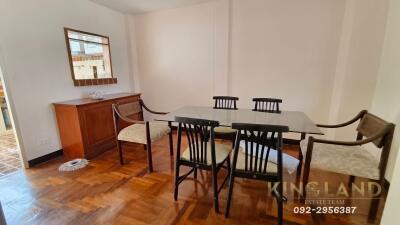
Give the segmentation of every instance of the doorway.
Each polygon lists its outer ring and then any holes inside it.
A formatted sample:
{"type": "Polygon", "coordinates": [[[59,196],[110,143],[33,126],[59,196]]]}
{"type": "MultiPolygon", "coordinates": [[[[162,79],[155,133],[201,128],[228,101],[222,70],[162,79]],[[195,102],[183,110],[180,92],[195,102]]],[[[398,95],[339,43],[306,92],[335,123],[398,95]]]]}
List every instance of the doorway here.
{"type": "Polygon", "coordinates": [[[6,176],[19,170],[23,167],[21,162],[21,158],[15,135],[14,129],[12,124],[11,114],[8,105],[6,91],[3,80],[3,75],[0,66],[0,179],[6,176]]]}

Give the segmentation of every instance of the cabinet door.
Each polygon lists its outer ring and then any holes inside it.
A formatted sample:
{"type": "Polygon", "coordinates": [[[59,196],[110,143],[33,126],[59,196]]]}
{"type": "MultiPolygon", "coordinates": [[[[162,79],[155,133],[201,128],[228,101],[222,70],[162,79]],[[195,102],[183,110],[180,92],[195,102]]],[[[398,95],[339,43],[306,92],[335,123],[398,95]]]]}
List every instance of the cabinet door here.
{"type": "Polygon", "coordinates": [[[108,101],[83,107],[81,111],[81,120],[84,136],[86,147],[86,152],[87,157],[91,158],[115,146],[116,144],[116,140],[113,121],[112,102],[108,101]]]}

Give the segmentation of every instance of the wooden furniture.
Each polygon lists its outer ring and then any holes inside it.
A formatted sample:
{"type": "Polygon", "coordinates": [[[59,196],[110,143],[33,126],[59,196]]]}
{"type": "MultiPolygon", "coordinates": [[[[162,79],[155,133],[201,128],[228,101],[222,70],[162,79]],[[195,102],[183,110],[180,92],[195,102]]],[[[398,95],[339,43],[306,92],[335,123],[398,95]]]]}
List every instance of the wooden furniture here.
{"type": "MultiPolygon", "coordinates": [[[[138,102],[140,98],[140,94],[120,93],[116,94],[105,95],[103,100],[95,100],[87,98],[55,103],[53,103],[55,110],[59,131],[62,146],[64,155],[67,159],[82,158],[90,159],[117,145],[114,128],[112,104],[121,104],[129,102],[138,102]]],[[[131,114],[130,119],[139,120],[143,120],[143,117],[141,113],[131,114]]],[[[128,124],[121,124],[122,127],[128,124]]]]}
{"type": "Polygon", "coordinates": [[[280,113],[280,108],[279,104],[282,103],[282,99],[268,98],[253,98],[253,103],[254,101],[255,105],[253,109],[254,111],[267,112],[276,113],[280,113]]]}
{"type": "MultiPolygon", "coordinates": [[[[378,117],[363,110],[355,117],[347,122],[336,125],[317,125],[318,127],[327,128],[337,128],[347,126],[357,121],[360,121],[357,128],[357,137],[356,141],[339,141],[322,139],[318,139],[311,136],[306,140],[301,141],[301,145],[302,155],[305,155],[305,159],[303,179],[303,194],[301,199],[304,203],[306,196],[305,188],[308,182],[310,168],[315,168],[322,170],[345,174],[350,176],[349,183],[350,187],[354,181],[355,177],[362,177],[379,181],[380,186],[384,188],[384,177],[394,131],[395,125],[387,122],[378,117]],[[379,161],[362,146],[368,143],[372,143],[378,148],[382,148],[379,161]]],[[[379,196],[372,199],[369,214],[368,216],[369,220],[375,220],[380,199],[379,196]]]]}
{"type": "Polygon", "coordinates": [[[321,130],[302,112],[296,111],[282,111],[278,115],[277,113],[259,112],[248,109],[227,110],[221,109],[215,109],[211,107],[191,106],[184,106],[163,116],[157,117],[156,120],[171,121],[175,121],[175,116],[213,120],[218,121],[220,126],[224,126],[231,127],[233,123],[246,123],[270,125],[277,125],[288,126],[290,132],[312,134],[323,134],[321,130]]]}
{"type": "Polygon", "coordinates": [[[112,106],[113,110],[114,126],[115,133],[117,137],[117,146],[119,153],[120,164],[124,164],[122,144],[124,142],[136,143],[145,145],[145,149],[147,150],[147,155],[149,172],[153,172],[152,151],[151,143],[163,137],[164,135],[169,134],[170,155],[173,156],[173,146],[172,135],[171,122],[149,121],[135,120],[130,118],[138,114],[143,118],[143,108],[153,114],[165,115],[165,112],[157,112],[150,109],[145,105],[141,99],[138,101],[134,101],[122,103],[114,103],[112,106]],[[128,123],[130,126],[121,127],[121,122],[128,123]]]}
{"type": "Polygon", "coordinates": [[[283,195],[282,170],[282,133],[290,131],[287,126],[271,125],[263,125],[240,123],[233,123],[231,127],[237,130],[236,137],[233,159],[230,175],[229,183],[229,187],[225,217],[228,217],[230,208],[234,183],[235,177],[260,180],[268,182],[278,182],[277,188],[272,191],[276,198],[278,205],[278,224],[283,224],[283,202],[287,200],[283,195]],[[272,148],[276,151],[277,157],[277,162],[270,162],[270,152],[272,148]],[[244,141],[244,150],[239,146],[242,141],[244,141]]]}
{"type": "Polygon", "coordinates": [[[214,96],[213,98],[215,102],[214,107],[216,109],[227,109],[236,110],[237,108],[237,102],[239,99],[238,97],[226,96],[214,96]]]}
{"type": "Polygon", "coordinates": [[[221,144],[216,144],[214,138],[214,128],[219,125],[218,121],[205,120],[181,117],[176,117],[175,121],[179,122],[178,131],[178,138],[176,158],[175,177],[174,199],[177,200],[179,184],[189,175],[194,172],[195,180],[197,177],[197,169],[211,171],[212,173],[212,182],[215,212],[218,213],[219,211],[218,196],[229,175],[229,173],[219,188],[217,182],[217,176],[219,171],[223,166],[226,161],[228,171],[230,171],[230,159],[229,155],[231,151],[231,147],[221,144]],[[185,133],[188,141],[189,147],[184,150],[181,156],[181,141],[183,130],[185,133]],[[193,168],[188,172],[181,176],[179,175],[180,166],[185,166],[193,168]]]}
{"type": "MultiPolygon", "coordinates": [[[[237,102],[239,99],[238,97],[226,96],[215,96],[213,97],[214,101],[214,109],[235,110],[237,110],[237,102]]],[[[226,126],[220,126],[215,128],[215,134],[216,138],[222,139],[225,140],[230,140],[232,143],[232,149],[234,145],[234,143],[236,130],[226,126]]]]}

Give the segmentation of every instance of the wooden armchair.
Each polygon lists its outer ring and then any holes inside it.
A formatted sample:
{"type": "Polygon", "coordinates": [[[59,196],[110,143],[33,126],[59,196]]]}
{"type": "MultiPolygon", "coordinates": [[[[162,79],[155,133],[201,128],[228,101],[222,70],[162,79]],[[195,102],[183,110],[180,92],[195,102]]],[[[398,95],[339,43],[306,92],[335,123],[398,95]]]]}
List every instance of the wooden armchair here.
{"type": "MultiPolygon", "coordinates": [[[[357,136],[356,141],[341,141],[318,139],[311,136],[306,140],[302,140],[300,144],[302,157],[305,155],[303,179],[303,191],[302,202],[304,202],[306,197],[306,187],[309,177],[310,168],[316,168],[322,170],[345,174],[350,176],[349,183],[349,187],[353,183],[356,177],[362,177],[379,181],[380,185],[383,187],[386,168],[395,126],[391,123],[385,121],[378,117],[363,110],[355,117],[347,122],[335,125],[317,125],[318,127],[327,128],[335,128],[344,127],[360,120],[357,129],[357,136]],[[362,146],[368,143],[372,143],[377,147],[382,149],[379,161],[362,146]]],[[[379,202],[379,198],[373,198],[371,204],[368,217],[370,221],[375,219],[379,202]]]]}
{"type": "Polygon", "coordinates": [[[166,123],[158,121],[143,121],[143,109],[153,114],[168,114],[165,112],[157,112],[148,108],[140,98],[139,102],[134,102],[122,104],[113,104],[113,113],[115,133],[117,138],[117,146],[119,153],[119,158],[121,166],[124,163],[122,147],[122,142],[128,142],[141,144],[145,145],[145,149],[147,150],[147,156],[148,160],[149,172],[153,172],[151,143],[159,139],[167,134],[169,135],[170,155],[173,155],[173,144],[172,135],[171,122],[166,123]],[[132,115],[136,115],[139,114],[139,118],[132,118],[132,115]]]}

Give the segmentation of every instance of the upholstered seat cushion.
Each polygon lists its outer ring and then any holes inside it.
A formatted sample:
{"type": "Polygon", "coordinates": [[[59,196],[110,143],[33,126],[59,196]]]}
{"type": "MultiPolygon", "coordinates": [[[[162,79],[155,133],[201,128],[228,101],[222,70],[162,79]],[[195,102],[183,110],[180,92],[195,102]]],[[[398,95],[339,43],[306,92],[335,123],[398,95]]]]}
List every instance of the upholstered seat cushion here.
{"type": "MultiPolygon", "coordinates": [[[[227,145],[215,143],[215,149],[216,163],[219,164],[221,163],[227,158],[231,151],[231,147],[227,145]]],[[[211,143],[208,143],[207,146],[207,164],[210,165],[212,164],[211,151],[211,143]]],[[[188,146],[183,152],[181,156],[181,158],[186,160],[189,161],[190,161],[190,150],[188,146]]]]}
{"type": "MultiPolygon", "coordinates": [[[[240,149],[239,149],[237,162],[236,165],[236,170],[245,170],[245,166],[246,154],[244,150],[240,149]]],[[[269,161],[267,164],[267,167],[266,172],[269,173],[277,173],[277,164],[274,163],[269,161]]],[[[265,163],[265,161],[266,160],[262,159],[262,165],[266,164],[265,163]]],[[[249,163],[250,159],[248,158],[248,170],[249,168],[249,163]]],[[[255,162],[255,159],[253,158],[253,162],[255,162]]],[[[252,156],[250,157],[255,157],[257,156],[252,156]]],[[[247,156],[249,157],[251,156],[250,155],[247,156]]]]}
{"type": "MultiPolygon", "coordinates": [[[[119,134],[118,135],[118,140],[136,143],[145,144],[147,143],[146,132],[146,125],[144,124],[133,124],[121,130],[119,134]]],[[[152,142],[157,140],[159,139],[170,132],[170,128],[166,122],[156,121],[152,121],[154,122],[149,122],[150,133],[150,137],[152,142]]]]}
{"type": "Polygon", "coordinates": [[[231,133],[235,133],[236,131],[237,130],[230,128],[232,127],[218,126],[220,127],[215,127],[214,130],[215,133],[225,133],[223,134],[231,133]]]}
{"type": "MultiPolygon", "coordinates": [[[[326,144],[318,143],[314,143],[312,153],[311,168],[313,168],[349,175],[377,180],[379,179],[379,167],[378,169],[379,162],[374,156],[361,146],[347,146],[326,144]]],[[[307,149],[308,140],[303,140],[300,142],[301,150],[305,160],[307,149]]]]}

